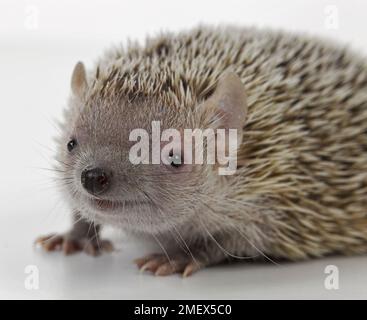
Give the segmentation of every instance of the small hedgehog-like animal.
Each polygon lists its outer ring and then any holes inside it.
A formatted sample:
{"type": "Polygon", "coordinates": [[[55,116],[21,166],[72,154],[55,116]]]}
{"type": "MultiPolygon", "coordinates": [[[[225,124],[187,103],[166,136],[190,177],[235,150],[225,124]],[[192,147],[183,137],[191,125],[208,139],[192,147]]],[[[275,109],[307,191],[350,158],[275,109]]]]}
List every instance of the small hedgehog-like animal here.
{"type": "Polygon", "coordinates": [[[48,251],[62,249],[67,254],[83,250],[91,254],[113,249],[111,243],[98,237],[101,224],[110,224],[131,234],[158,243],[163,252],[136,259],[138,267],[158,275],[180,273],[186,276],[205,266],[236,259],[299,260],[335,254],[363,254],[367,252],[367,69],[366,58],[325,40],[307,36],[252,28],[220,27],[200,27],[177,34],[166,33],[147,40],[144,46],[137,44],[112,48],[99,59],[93,69],[87,73],[83,64],[78,62],[73,72],[70,97],[58,141],[57,173],[63,182],[62,190],[73,211],[74,222],[71,231],[39,238],[38,242],[48,251]],[[169,164],[134,164],[128,159],[131,148],[130,133],[137,127],[151,134],[153,121],[160,121],[162,128],[189,129],[237,129],[239,140],[237,154],[237,169],[233,175],[219,175],[216,165],[205,162],[200,165],[173,162],[169,164]]]}

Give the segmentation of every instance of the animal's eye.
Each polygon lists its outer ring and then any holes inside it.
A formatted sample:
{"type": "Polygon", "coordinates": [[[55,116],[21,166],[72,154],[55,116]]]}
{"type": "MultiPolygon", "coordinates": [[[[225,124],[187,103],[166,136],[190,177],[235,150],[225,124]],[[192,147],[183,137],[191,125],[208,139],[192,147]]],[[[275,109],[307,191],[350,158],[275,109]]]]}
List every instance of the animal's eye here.
{"type": "Polygon", "coordinates": [[[67,148],[70,153],[75,147],[76,147],[77,143],[76,139],[71,139],[67,144],[67,148]]]}
{"type": "Polygon", "coordinates": [[[174,155],[172,149],[169,154],[169,157],[171,162],[171,166],[175,167],[179,167],[183,164],[182,157],[179,155],[174,155]]]}

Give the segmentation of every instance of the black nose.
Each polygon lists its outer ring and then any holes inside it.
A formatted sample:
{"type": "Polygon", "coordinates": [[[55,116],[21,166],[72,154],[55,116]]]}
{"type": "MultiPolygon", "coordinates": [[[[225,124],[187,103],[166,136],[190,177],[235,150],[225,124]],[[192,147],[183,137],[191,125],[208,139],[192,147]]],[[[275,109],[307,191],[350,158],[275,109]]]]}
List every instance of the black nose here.
{"type": "Polygon", "coordinates": [[[82,171],[81,176],[81,182],[84,188],[90,193],[94,195],[98,195],[106,191],[108,188],[110,184],[111,174],[108,173],[104,170],[100,168],[95,168],[91,169],[86,169],[82,171]]]}

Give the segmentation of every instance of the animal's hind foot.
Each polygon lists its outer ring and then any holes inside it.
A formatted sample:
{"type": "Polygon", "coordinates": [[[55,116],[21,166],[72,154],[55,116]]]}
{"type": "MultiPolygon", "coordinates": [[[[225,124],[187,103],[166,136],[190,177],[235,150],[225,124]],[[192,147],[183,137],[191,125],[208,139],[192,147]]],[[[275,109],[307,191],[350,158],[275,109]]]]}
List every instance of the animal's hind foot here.
{"type": "Polygon", "coordinates": [[[135,263],[142,272],[147,270],[151,272],[157,276],[164,276],[171,275],[175,273],[180,273],[183,277],[187,277],[191,275],[198,270],[203,267],[199,262],[195,261],[192,257],[187,255],[183,253],[170,256],[169,258],[163,254],[154,254],[148,255],[138,259],[134,260],[135,263]]]}

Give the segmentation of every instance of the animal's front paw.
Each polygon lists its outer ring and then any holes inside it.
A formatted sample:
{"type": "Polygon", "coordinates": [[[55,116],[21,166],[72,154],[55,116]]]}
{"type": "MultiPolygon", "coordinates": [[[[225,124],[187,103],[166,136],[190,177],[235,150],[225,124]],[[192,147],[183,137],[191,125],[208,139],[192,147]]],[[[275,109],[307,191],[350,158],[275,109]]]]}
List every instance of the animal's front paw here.
{"type": "Polygon", "coordinates": [[[113,246],[111,242],[107,240],[101,240],[96,237],[92,238],[86,237],[77,237],[73,236],[68,233],[63,234],[52,234],[47,236],[43,236],[36,239],[35,243],[40,245],[45,251],[62,251],[65,255],[69,255],[78,252],[83,251],[92,256],[96,256],[102,253],[102,251],[109,252],[113,251],[113,246]]]}
{"type": "Polygon", "coordinates": [[[157,276],[164,276],[171,275],[175,273],[181,273],[183,277],[189,276],[204,266],[199,262],[194,260],[191,256],[185,255],[185,253],[181,253],[183,254],[178,254],[167,257],[166,255],[162,254],[153,254],[145,256],[134,261],[135,263],[141,271],[149,270],[157,276]]]}

